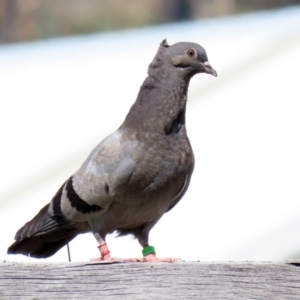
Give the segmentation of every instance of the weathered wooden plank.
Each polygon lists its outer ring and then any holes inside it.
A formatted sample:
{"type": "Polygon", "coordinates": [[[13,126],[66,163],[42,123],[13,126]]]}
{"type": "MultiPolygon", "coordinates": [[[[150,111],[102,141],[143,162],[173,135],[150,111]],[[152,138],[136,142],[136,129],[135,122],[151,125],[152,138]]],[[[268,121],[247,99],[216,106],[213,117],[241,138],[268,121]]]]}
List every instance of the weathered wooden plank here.
{"type": "Polygon", "coordinates": [[[270,299],[274,300],[293,299],[300,300],[300,262],[274,263],[268,262],[252,263],[248,262],[238,263],[203,263],[199,262],[165,263],[128,263],[110,264],[88,263],[38,264],[34,263],[0,263],[0,299],[131,299],[224,299],[270,299]]]}

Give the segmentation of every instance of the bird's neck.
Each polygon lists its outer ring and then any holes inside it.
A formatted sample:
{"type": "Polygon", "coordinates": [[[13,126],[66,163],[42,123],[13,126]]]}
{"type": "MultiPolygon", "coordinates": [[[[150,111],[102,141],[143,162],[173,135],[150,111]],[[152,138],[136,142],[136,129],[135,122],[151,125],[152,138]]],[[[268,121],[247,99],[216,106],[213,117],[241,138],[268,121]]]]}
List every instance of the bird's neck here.
{"type": "Polygon", "coordinates": [[[169,77],[164,77],[152,75],[149,75],[145,80],[141,87],[136,101],[131,108],[122,126],[133,128],[137,130],[150,131],[165,135],[177,133],[183,129],[185,130],[185,114],[189,81],[184,78],[172,78],[170,74],[169,77]]]}

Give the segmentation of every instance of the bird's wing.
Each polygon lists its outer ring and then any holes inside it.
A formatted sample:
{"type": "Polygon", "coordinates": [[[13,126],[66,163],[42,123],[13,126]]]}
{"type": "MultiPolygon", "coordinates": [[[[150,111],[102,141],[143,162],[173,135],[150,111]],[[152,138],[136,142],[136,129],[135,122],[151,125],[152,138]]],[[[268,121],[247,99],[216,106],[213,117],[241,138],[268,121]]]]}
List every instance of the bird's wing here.
{"type": "Polygon", "coordinates": [[[66,181],[58,191],[49,204],[44,207],[34,218],[23,226],[17,233],[15,238],[20,239],[33,236],[42,235],[57,231],[75,224],[78,227],[83,226],[86,221],[99,217],[106,211],[119,191],[118,187],[128,179],[134,170],[135,164],[131,154],[135,143],[134,139],[130,140],[124,131],[119,130],[106,138],[97,146],[94,149],[78,171],[66,181]]]}
{"type": "MultiPolygon", "coordinates": [[[[133,171],[136,164],[132,157],[132,152],[134,140],[130,140],[126,131],[118,130],[102,141],[92,152],[80,168],[66,183],[62,191],[62,196],[60,200],[60,206],[62,214],[70,220],[76,222],[86,221],[99,216],[107,210],[118,192],[118,187],[129,178],[133,171]]],[[[55,203],[52,204],[54,208],[55,203]]]]}

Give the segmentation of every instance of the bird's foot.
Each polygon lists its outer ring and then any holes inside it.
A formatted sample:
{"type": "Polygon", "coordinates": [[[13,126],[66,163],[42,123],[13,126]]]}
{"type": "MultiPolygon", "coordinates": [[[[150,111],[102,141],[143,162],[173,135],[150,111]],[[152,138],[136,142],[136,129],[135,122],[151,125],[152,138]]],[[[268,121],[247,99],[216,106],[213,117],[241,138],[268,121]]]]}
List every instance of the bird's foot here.
{"type": "Polygon", "coordinates": [[[141,259],[131,258],[113,258],[109,254],[96,258],[91,259],[92,262],[137,262],[142,261],[141,259]]]}
{"type": "Polygon", "coordinates": [[[101,255],[100,257],[91,259],[91,261],[96,262],[137,262],[142,260],[140,258],[140,260],[133,258],[112,258],[110,255],[110,251],[108,248],[106,243],[100,243],[98,247],[99,250],[101,255]]]}
{"type": "Polygon", "coordinates": [[[142,260],[142,262],[166,262],[171,263],[175,262],[182,261],[182,259],[176,258],[168,258],[170,257],[163,258],[159,258],[155,256],[157,255],[153,254],[149,254],[145,256],[142,260]]]}
{"type": "Polygon", "coordinates": [[[168,258],[170,257],[164,258],[159,258],[156,256],[156,252],[154,247],[152,246],[147,245],[146,247],[145,245],[142,251],[143,256],[144,256],[142,260],[144,262],[167,262],[171,263],[173,262],[182,261],[181,259],[177,258],[168,258]]]}
{"type": "Polygon", "coordinates": [[[103,243],[99,244],[98,248],[100,252],[101,256],[97,258],[91,259],[91,261],[96,262],[153,262],[151,263],[158,262],[166,262],[171,263],[175,262],[182,261],[181,259],[177,258],[168,258],[170,257],[164,258],[160,258],[156,257],[155,251],[153,246],[147,246],[142,250],[144,257],[142,258],[113,258],[110,256],[110,252],[108,248],[106,243],[103,243]]]}
{"type": "Polygon", "coordinates": [[[181,259],[177,258],[168,258],[170,257],[163,258],[159,258],[155,256],[157,255],[151,254],[150,254],[142,258],[111,258],[109,254],[104,256],[92,259],[91,260],[91,261],[96,262],[124,262],[128,263],[128,262],[132,263],[137,262],[149,262],[153,263],[158,262],[164,262],[171,263],[175,262],[182,261],[181,259]]]}

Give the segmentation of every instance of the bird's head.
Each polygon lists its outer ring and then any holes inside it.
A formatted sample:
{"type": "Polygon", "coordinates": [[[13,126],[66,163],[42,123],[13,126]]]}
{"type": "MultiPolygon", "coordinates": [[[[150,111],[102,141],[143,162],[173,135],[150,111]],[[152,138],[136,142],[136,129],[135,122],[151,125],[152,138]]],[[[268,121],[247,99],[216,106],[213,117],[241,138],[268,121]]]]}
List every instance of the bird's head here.
{"type": "Polygon", "coordinates": [[[206,73],[217,77],[217,72],[213,69],[208,61],[207,55],[205,49],[201,46],[195,43],[187,42],[182,42],[171,45],[168,45],[167,41],[163,40],[153,61],[150,66],[150,69],[168,69],[170,73],[175,71],[185,77],[190,78],[196,74],[201,73],[206,73]]]}

